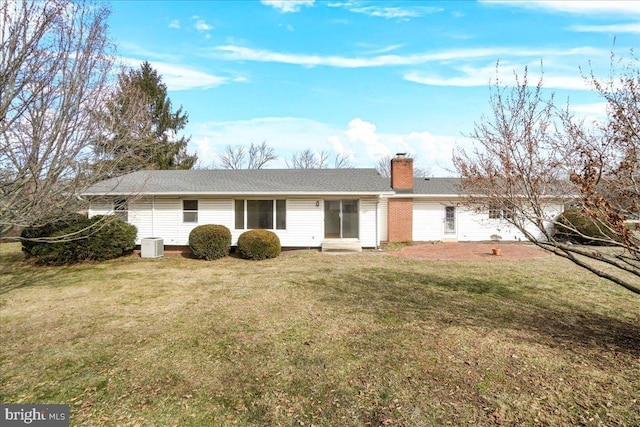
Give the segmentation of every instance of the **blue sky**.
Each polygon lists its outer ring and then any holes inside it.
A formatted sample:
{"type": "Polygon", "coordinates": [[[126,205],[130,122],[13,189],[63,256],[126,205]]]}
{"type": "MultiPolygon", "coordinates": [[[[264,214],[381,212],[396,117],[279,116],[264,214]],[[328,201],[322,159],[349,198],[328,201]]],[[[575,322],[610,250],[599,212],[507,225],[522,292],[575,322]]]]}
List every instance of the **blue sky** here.
{"type": "Polygon", "coordinates": [[[137,67],[145,59],[161,73],[175,108],[181,105],[190,116],[185,135],[191,135],[189,150],[198,154],[201,167],[210,167],[226,146],[266,142],[274,147],[280,159],[268,167],[285,167],[285,159],[306,148],[349,156],[355,167],[374,167],[380,157],[399,152],[413,152],[420,167],[428,167],[435,176],[451,175],[451,157],[454,147],[469,147],[474,143],[465,136],[488,111],[489,80],[495,78],[496,62],[500,62],[500,78],[511,82],[513,73],[527,67],[536,79],[543,61],[545,87],[564,100],[569,97],[575,111],[589,117],[598,117],[605,111],[601,99],[595,97],[581,77],[580,66],[606,77],[611,50],[623,55],[640,42],[640,1],[459,1],[437,2],[411,1],[222,1],[113,1],[109,33],[118,46],[118,54],[123,64],[137,67]]]}

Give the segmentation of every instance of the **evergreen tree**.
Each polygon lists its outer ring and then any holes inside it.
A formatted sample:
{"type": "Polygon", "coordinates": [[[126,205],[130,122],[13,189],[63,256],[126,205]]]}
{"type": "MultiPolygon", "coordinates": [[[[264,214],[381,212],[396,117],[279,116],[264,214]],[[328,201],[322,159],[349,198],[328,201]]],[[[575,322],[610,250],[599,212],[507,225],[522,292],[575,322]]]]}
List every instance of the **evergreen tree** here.
{"type": "Polygon", "coordinates": [[[188,122],[188,115],[181,107],[173,113],[171,102],[167,95],[167,88],[157,70],[153,69],[150,63],[145,61],[138,69],[132,69],[120,74],[117,88],[107,105],[104,117],[111,129],[110,133],[97,144],[100,155],[108,162],[113,158],[119,159],[119,164],[114,167],[119,173],[123,173],[146,168],[155,169],[191,169],[198,157],[187,152],[187,145],[190,139],[183,136],[178,137],[178,132],[184,128],[188,122]],[[123,120],[126,116],[130,120],[123,120]]]}

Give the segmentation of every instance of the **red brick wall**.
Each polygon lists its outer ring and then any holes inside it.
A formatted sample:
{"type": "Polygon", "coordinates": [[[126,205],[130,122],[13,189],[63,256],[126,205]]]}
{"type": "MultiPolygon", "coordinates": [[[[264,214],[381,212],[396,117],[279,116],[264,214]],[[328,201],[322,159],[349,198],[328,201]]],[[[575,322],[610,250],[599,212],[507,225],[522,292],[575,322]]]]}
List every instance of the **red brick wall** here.
{"type": "Polygon", "coordinates": [[[413,159],[404,157],[396,157],[391,160],[391,188],[398,190],[413,190],[413,159]]]}
{"type": "MultiPolygon", "coordinates": [[[[388,204],[388,242],[403,242],[412,241],[413,213],[413,198],[408,197],[406,198],[390,198],[388,204]]],[[[413,159],[402,156],[391,159],[391,187],[399,192],[410,192],[413,188],[413,159]]]]}
{"type": "Polygon", "coordinates": [[[413,198],[390,198],[388,201],[388,242],[405,242],[412,241],[413,202],[413,198]]]}

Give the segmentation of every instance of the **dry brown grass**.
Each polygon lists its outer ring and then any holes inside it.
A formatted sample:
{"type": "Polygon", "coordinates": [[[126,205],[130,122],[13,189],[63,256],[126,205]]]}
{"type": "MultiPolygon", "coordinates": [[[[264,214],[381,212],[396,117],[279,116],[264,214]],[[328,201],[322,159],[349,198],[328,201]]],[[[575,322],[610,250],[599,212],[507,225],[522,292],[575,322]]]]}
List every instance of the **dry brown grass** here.
{"type": "Polygon", "coordinates": [[[151,260],[132,257],[102,263],[37,269],[23,259],[16,245],[1,245],[0,314],[2,333],[0,402],[71,403],[73,425],[176,425],[355,425],[548,425],[629,426],[640,425],[640,302],[637,296],[586,274],[560,259],[551,257],[522,261],[492,258],[482,261],[418,261],[382,255],[329,256],[313,252],[297,252],[259,263],[230,258],[210,262],[193,260],[177,255],[151,260]]]}

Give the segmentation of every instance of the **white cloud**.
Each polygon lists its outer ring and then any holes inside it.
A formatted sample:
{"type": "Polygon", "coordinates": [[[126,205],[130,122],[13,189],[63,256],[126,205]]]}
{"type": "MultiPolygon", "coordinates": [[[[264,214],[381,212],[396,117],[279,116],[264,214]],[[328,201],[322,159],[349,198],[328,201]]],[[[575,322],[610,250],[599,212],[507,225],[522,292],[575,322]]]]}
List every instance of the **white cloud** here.
{"type": "Polygon", "coordinates": [[[180,29],[181,27],[179,20],[175,19],[174,19],[170,21],[168,27],[171,28],[176,29],[180,29]]]}
{"type": "Polygon", "coordinates": [[[596,102],[598,103],[578,104],[570,104],[569,107],[570,110],[578,119],[583,120],[588,124],[591,123],[604,123],[607,118],[607,112],[608,104],[605,102],[596,102]]]}
{"type": "Polygon", "coordinates": [[[404,79],[408,81],[425,85],[436,86],[464,87],[485,86],[489,84],[490,81],[488,76],[478,73],[479,74],[465,74],[464,76],[450,77],[444,77],[432,74],[425,74],[413,71],[404,74],[404,79]]]}
{"type": "Polygon", "coordinates": [[[412,130],[401,133],[388,133],[380,132],[374,123],[358,118],[351,119],[345,127],[334,126],[310,119],[291,117],[265,117],[246,120],[219,122],[196,123],[190,126],[189,132],[192,136],[190,150],[196,150],[202,167],[212,167],[218,154],[222,153],[227,145],[248,145],[265,141],[273,148],[280,159],[269,164],[269,168],[285,168],[292,154],[308,148],[315,152],[327,151],[331,158],[337,154],[346,154],[357,168],[374,168],[382,156],[402,152],[410,152],[418,158],[416,166],[430,169],[434,176],[453,176],[452,156],[454,148],[459,147],[468,149],[473,147],[473,141],[465,137],[442,135],[436,135],[424,129],[412,130]]]}
{"type": "MultiPolygon", "coordinates": [[[[524,63],[510,63],[500,62],[499,67],[499,77],[503,84],[510,85],[513,81],[513,72],[517,73],[521,77],[526,66],[528,69],[528,77],[530,84],[535,85],[543,76],[543,84],[544,88],[579,90],[591,90],[590,86],[584,80],[580,74],[577,66],[573,69],[569,67],[569,71],[557,69],[552,65],[553,61],[545,62],[544,76],[540,75],[540,62],[524,63]]],[[[457,67],[455,70],[458,75],[450,77],[445,77],[431,73],[422,73],[415,71],[408,72],[403,75],[405,80],[426,85],[452,87],[470,87],[487,86],[495,83],[496,75],[496,63],[481,67],[465,66],[457,67]]]]}
{"type": "Polygon", "coordinates": [[[169,89],[177,91],[181,90],[200,89],[206,89],[215,87],[228,82],[227,78],[192,69],[185,66],[165,63],[157,63],[151,63],[163,77],[163,79],[169,89]]]}
{"type": "MultiPolygon", "coordinates": [[[[640,21],[635,23],[622,24],[602,25],[576,25],[568,27],[569,30],[576,32],[593,32],[616,33],[640,33],[640,21]]],[[[639,9],[640,8],[640,4],[638,4],[639,9]]]]}
{"type": "Polygon", "coordinates": [[[202,32],[206,32],[214,29],[214,27],[208,24],[207,24],[205,20],[197,16],[192,16],[195,21],[194,27],[197,31],[202,32]]]}
{"type": "Polygon", "coordinates": [[[589,47],[583,47],[564,49],[493,48],[457,49],[438,52],[432,52],[404,55],[387,55],[354,57],[334,56],[326,56],[310,54],[283,53],[234,45],[216,46],[214,55],[223,57],[222,59],[231,60],[281,63],[311,67],[318,66],[327,66],[341,68],[357,68],[412,65],[443,61],[480,59],[487,58],[493,60],[503,57],[522,57],[545,58],[551,56],[565,57],[570,56],[584,56],[593,58],[602,55],[603,51],[589,47]]]}
{"type": "Polygon", "coordinates": [[[640,16],[640,8],[637,1],[621,0],[595,1],[557,0],[550,1],[546,0],[525,1],[519,0],[481,0],[482,3],[494,4],[502,6],[510,6],[531,9],[541,9],[553,12],[560,12],[587,15],[611,15],[615,14],[640,16]]]}
{"type": "MultiPolygon", "coordinates": [[[[230,78],[218,76],[197,70],[183,65],[157,61],[149,61],[153,68],[157,70],[169,90],[176,91],[196,89],[209,89],[229,82],[230,78]]],[[[139,67],[144,60],[135,58],[120,58],[124,64],[134,68],[139,67]]]]}
{"type": "Polygon", "coordinates": [[[383,6],[378,4],[368,5],[362,5],[362,2],[346,1],[348,2],[334,3],[329,3],[328,7],[337,7],[344,8],[351,12],[366,15],[372,17],[377,17],[387,19],[393,19],[406,20],[423,16],[443,11],[443,8],[428,6],[404,6],[400,7],[396,6],[383,6]]]}
{"type": "Polygon", "coordinates": [[[351,152],[356,153],[354,161],[362,167],[375,167],[380,158],[386,155],[392,155],[399,152],[406,152],[411,153],[418,158],[416,166],[429,168],[434,175],[439,176],[451,175],[452,165],[451,159],[454,147],[458,144],[470,144],[465,138],[435,135],[424,130],[399,134],[378,132],[376,125],[360,118],[355,118],[349,122],[347,129],[342,132],[343,138],[336,136],[330,137],[335,146],[341,146],[345,152],[351,152]]]}
{"type": "Polygon", "coordinates": [[[273,7],[283,13],[299,12],[303,6],[306,7],[312,6],[315,0],[260,0],[262,4],[273,7]]]}
{"type": "Polygon", "coordinates": [[[378,54],[390,52],[404,47],[404,44],[397,44],[380,47],[367,43],[357,43],[356,46],[361,48],[366,49],[366,54],[378,54]]]}
{"type": "Polygon", "coordinates": [[[285,161],[294,152],[310,148],[317,151],[329,150],[333,148],[328,139],[331,134],[335,134],[341,130],[323,123],[309,119],[290,117],[263,117],[246,120],[196,123],[189,125],[193,140],[196,141],[199,158],[203,165],[210,166],[216,159],[216,154],[222,153],[227,145],[248,145],[265,141],[274,148],[279,159],[268,166],[274,168],[286,168],[285,161]]]}

